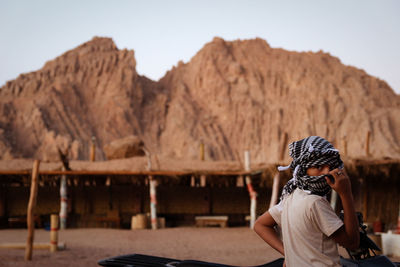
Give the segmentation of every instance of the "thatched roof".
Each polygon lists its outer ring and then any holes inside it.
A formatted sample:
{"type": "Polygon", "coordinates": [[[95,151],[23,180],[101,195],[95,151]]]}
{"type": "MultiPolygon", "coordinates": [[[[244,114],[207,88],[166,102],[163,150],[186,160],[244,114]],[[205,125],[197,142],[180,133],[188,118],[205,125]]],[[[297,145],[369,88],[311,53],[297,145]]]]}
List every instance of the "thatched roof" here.
{"type": "MultiPolygon", "coordinates": [[[[123,159],[104,161],[70,161],[69,165],[74,175],[99,175],[103,174],[107,175],[144,175],[152,173],[156,175],[174,175],[196,173],[222,175],[226,174],[239,175],[246,173],[242,162],[234,161],[208,161],[162,158],[155,156],[151,156],[151,167],[147,157],[135,157],[123,159]]],[[[365,158],[363,159],[345,159],[345,167],[350,176],[356,178],[366,178],[379,177],[379,179],[393,179],[397,180],[400,173],[400,160],[396,159],[390,159],[370,160],[365,158]]],[[[0,160],[0,175],[15,174],[27,174],[31,172],[34,160],[31,159],[0,160]]],[[[251,172],[263,173],[263,177],[269,180],[275,175],[277,171],[276,166],[280,164],[271,164],[255,163],[251,165],[251,172]]],[[[40,167],[40,172],[50,175],[56,175],[62,173],[62,162],[41,162],[40,167]]],[[[290,178],[290,172],[284,172],[283,177],[287,179],[290,178]]]]}

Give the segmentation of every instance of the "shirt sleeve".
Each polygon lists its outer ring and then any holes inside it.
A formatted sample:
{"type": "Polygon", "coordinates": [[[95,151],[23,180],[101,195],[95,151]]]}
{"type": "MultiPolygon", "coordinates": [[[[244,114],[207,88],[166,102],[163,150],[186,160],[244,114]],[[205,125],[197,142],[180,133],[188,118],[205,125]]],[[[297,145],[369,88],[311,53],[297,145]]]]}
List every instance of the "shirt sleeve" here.
{"type": "Polygon", "coordinates": [[[272,217],[279,226],[281,226],[281,222],[282,206],[282,202],[279,202],[278,204],[270,208],[268,211],[272,217]]]}
{"type": "Polygon", "coordinates": [[[343,225],[343,223],[333,210],[326,199],[320,198],[314,202],[311,208],[311,218],[316,224],[318,226],[322,233],[329,237],[331,235],[343,225]]]}

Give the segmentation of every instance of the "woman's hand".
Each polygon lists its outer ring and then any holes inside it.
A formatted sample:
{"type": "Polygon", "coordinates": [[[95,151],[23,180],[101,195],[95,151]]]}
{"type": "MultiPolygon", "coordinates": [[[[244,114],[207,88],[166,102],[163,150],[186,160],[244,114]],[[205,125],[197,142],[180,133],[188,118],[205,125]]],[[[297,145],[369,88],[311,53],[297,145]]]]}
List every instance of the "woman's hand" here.
{"type": "Polygon", "coordinates": [[[340,195],[345,195],[350,193],[351,195],[351,183],[349,178],[345,170],[336,168],[328,173],[333,177],[333,181],[330,180],[329,177],[325,177],[326,180],[329,186],[334,190],[340,195]]]}

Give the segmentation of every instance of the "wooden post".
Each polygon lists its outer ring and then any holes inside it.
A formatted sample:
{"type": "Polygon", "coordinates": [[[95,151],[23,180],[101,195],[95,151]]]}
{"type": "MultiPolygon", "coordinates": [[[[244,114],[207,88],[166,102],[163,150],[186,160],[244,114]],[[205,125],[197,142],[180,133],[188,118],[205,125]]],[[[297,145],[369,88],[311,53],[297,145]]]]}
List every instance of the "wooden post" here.
{"type": "Polygon", "coordinates": [[[362,179],[363,197],[363,215],[364,221],[367,221],[368,219],[368,195],[367,197],[368,192],[367,183],[365,179],[363,181],[362,179]]]}
{"type": "Polygon", "coordinates": [[[50,228],[50,251],[53,252],[57,251],[58,241],[58,229],[59,219],[58,215],[54,214],[52,214],[50,218],[51,219],[50,228]]]}
{"type": "Polygon", "coordinates": [[[38,177],[40,162],[39,160],[35,160],[34,162],[32,174],[31,185],[30,196],[28,204],[27,213],[27,219],[28,235],[25,252],[25,260],[29,260],[29,262],[32,258],[32,247],[34,239],[34,209],[36,205],[37,194],[38,184],[38,177]]]}
{"type": "Polygon", "coordinates": [[[347,139],[345,135],[343,138],[343,155],[346,156],[347,156],[347,139]]]}
{"type": "Polygon", "coordinates": [[[279,161],[282,162],[284,159],[285,154],[286,150],[286,144],[288,140],[288,134],[285,132],[283,135],[282,139],[280,143],[281,146],[280,149],[279,161]]]}
{"type": "Polygon", "coordinates": [[[206,175],[202,174],[201,176],[200,174],[200,187],[205,187],[206,185],[206,175]]]}
{"type": "Polygon", "coordinates": [[[194,175],[192,175],[191,178],[191,187],[196,187],[196,179],[194,175]]]}
{"type": "Polygon", "coordinates": [[[203,161],[204,161],[204,144],[202,141],[200,144],[200,160],[203,161]]]}
{"type": "Polygon", "coordinates": [[[5,215],[6,211],[5,198],[6,200],[5,191],[2,185],[0,185],[0,217],[6,216],[5,215]]]}
{"type": "MultiPolygon", "coordinates": [[[[149,178],[150,196],[150,210],[151,226],[153,230],[157,229],[157,191],[156,193],[157,182],[151,174],[147,177],[149,178]]],[[[151,156],[150,152],[145,148],[143,148],[144,151],[147,157],[147,167],[146,167],[148,171],[151,171],[152,167],[151,156]]]]}
{"type": "Polygon", "coordinates": [[[250,228],[253,229],[254,227],[255,222],[256,218],[257,198],[257,194],[253,188],[251,183],[251,179],[250,176],[246,176],[246,182],[247,186],[250,196],[250,228]]]}
{"type": "Polygon", "coordinates": [[[366,141],[365,148],[367,158],[369,155],[370,157],[370,147],[369,149],[370,143],[369,145],[370,141],[370,136],[371,132],[369,131],[368,130],[366,137],[366,141]]]}
{"type": "MultiPolygon", "coordinates": [[[[278,200],[279,189],[280,179],[280,172],[278,171],[275,175],[273,179],[273,183],[272,190],[271,198],[269,208],[270,208],[277,204],[278,200]]],[[[279,161],[282,162],[283,162],[286,150],[286,146],[288,139],[288,134],[285,132],[280,142],[280,148],[279,161]]]]}
{"type": "Polygon", "coordinates": [[[96,151],[94,150],[96,150],[95,141],[96,140],[95,136],[92,136],[91,142],[90,153],[90,161],[94,162],[95,160],[95,155],[96,151]]]}
{"type": "Polygon", "coordinates": [[[245,170],[246,171],[250,171],[251,169],[250,155],[250,151],[246,150],[244,153],[245,170]]]}
{"type": "MultiPolygon", "coordinates": [[[[66,229],[67,219],[67,210],[68,206],[67,197],[67,179],[65,174],[64,173],[61,177],[60,186],[60,214],[59,212],[60,220],[60,229],[66,229]]],[[[65,170],[64,166],[62,169],[65,170]]]]}
{"type": "Polygon", "coordinates": [[[243,176],[241,175],[237,177],[236,180],[236,186],[239,187],[244,187],[243,178],[243,176]]]}
{"type": "Polygon", "coordinates": [[[274,177],[273,182],[272,193],[269,208],[271,208],[277,204],[278,196],[279,187],[280,179],[280,174],[281,173],[277,172],[274,177]]]}
{"type": "Polygon", "coordinates": [[[150,190],[150,204],[151,226],[153,230],[157,229],[157,213],[156,209],[157,205],[156,190],[157,182],[150,174],[149,178],[150,190]]]}
{"type": "Polygon", "coordinates": [[[149,151],[144,147],[143,146],[143,151],[144,151],[147,158],[147,164],[146,169],[149,171],[153,170],[152,169],[151,155],[149,151]]]}
{"type": "MultiPolygon", "coordinates": [[[[250,228],[253,229],[256,218],[257,197],[257,194],[254,189],[251,182],[251,178],[248,174],[245,179],[246,181],[247,188],[250,196],[250,228]]],[[[246,150],[244,153],[245,161],[245,171],[249,172],[251,170],[250,165],[250,152],[246,150]]]]}

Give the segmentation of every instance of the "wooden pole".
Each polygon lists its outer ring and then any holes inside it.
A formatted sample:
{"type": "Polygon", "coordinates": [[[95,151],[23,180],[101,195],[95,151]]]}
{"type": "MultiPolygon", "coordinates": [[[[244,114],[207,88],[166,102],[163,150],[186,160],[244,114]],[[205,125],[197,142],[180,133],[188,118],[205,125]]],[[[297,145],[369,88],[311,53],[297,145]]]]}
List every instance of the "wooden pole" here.
{"type": "Polygon", "coordinates": [[[257,194],[253,188],[252,185],[250,176],[246,176],[246,181],[247,187],[250,197],[250,228],[253,229],[254,227],[255,222],[256,218],[257,198],[257,194]]]}
{"type": "Polygon", "coordinates": [[[34,237],[34,209],[36,205],[37,194],[38,186],[38,175],[40,163],[40,161],[35,159],[32,172],[32,173],[30,196],[28,204],[27,213],[27,220],[28,234],[25,252],[25,260],[29,260],[29,262],[32,258],[32,248],[34,237]]]}
{"type": "Polygon", "coordinates": [[[347,139],[345,135],[343,138],[343,155],[346,156],[347,156],[347,139]]]}
{"type": "Polygon", "coordinates": [[[149,176],[150,192],[150,202],[151,226],[153,230],[157,229],[157,210],[156,212],[157,202],[156,191],[157,181],[152,177],[154,176],[149,176]]]}
{"type": "Polygon", "coordinates": [[[370,138],[371,132],[369,131],[367,131],[366,140],[365,148],[367,158],[369,155],[370,157],[370,147],[369,149],[370,143],[370,138]]]}
{"type": "MultiPolygon", "coordinates": [[[[246,181],[247,188],[250,196],[250,228],[253,229],[256,218],[257,197],[257,194],[252,185],[251,178],[248,174],[245,179],[246,181]]],[[[244,153],[245,161],[245,171],[249,172],[251,170],[250,165],[250,152],[246,150],[244,153]]]]}
{"type": "Polygon", "coordinates": [[[244,176],[241,175],[237,176],[236,185],[238,187],[244,187],[243,178],[243,177],[244,176]]]}
{"type": "Polygon", "coordinates": [[[277,172],[274,177],[273,182],[272,193],[271,197],[270,204],[269,208],[271,208],[277,204],[278,196],[279,187],[280,179],[280,174],[281,173],[277,172]]]}
{"type": "Polygon", "coordinates": [[[96,151],[94,150],[96,150],[95,141],[96,140],[95,136],[92,136],[90,151],[90,161],[94,162],[95,160],[95,155],[96,151]]]}
{"type": "MultiPolygon", "coordinates": [[[[149,175],[148,178],[149,178],[150,198],[150,210],[151,228],[154,230],[158,228],[157,225],[157,193],[156,189],[157,185],[157,181],[154,179],[153,175],[149,175]]],[[[152,167],[151,156],[150,152],[145,148],[143,148],[148,160],[147,165],[146,167],[148,171],[151,171],[152,167]]]]}
{"type": "Polygon", "coordinates": [[[67,199],[67,179],[65,174],[61,176],[60,187],[60,214],[59,212],[60,220],[60,229],[66,229],[67,219],[67,208],[68,204],[67,199]]]}
{"type": "MultiPolygon", "coordinates": [[[[67,176],[65,173],[61,174],[60,189],[60,214],[59,212],[60,220],[60,228],[65,230],[67,222],[68,204],[67,200],[68,196],[67,191],[67,176]]],[[[68,147],[63,153],[60,148],[58,148],[58,152],[60,160],[63,164],[62,169],[63,172],[67,171],[71,171],[71,169],[69,166],[69,161],[68,157],[69,151],[68,147]]]]}
{"type": "Polygon", "coordinates": [[[246,171],[250,171],[251,169],[250,155],[250,151],[246,150],[244,153],[245,170],[246,171]]]}
{"type": "Polygon", "coordinates": [[[204,143],[200,143],[200,160],[203,161],[204,161],[204,143]]]}
{"type": "Polygon", "coordinates": [[[152,166],[151,155],[149,151],[144,147],[143,146],[143,151],[144,151],[147,158],[147,164],[146,168],[149,172],[150,171],[152,170],[152,166]]]}
{"type": "MultiPolygon", "coordinates": [[[[272,207],[277,204],[278,200],[279,189],[280,179],[280,172],[278,171],[275,175],[273,179],[272,193],[271,196],[270,204],[269,208],[273,208],[272,207]]],[[[286,150],[286,146],[288,139],[288,134],[285,132],[280,142],[280,148],[279,161],[282,162],[283,162],[286,150]]]]}
{"type": "Polygon", "coordinates": [[[57,251],[58,241],[58,229],[59,219],[58,215],[54,214],[51,215],[50,232],[50,251],[53,252],[57,251]]]}
{"type": "Polygon", "coordinates": [[[5,191],[2,185],[0,185],[0,217],[1,217],[5,216],[6,210],[5,199],[6,199],[5,195],[5,191]]]}
{"type": "Polygon", "coordinates": [[[363,215],[364,221],[367,221],[368,219],[368,198],[367,194],[368,194],[367,182],[364,178],[364,180],[362,180],[363,196],[363,215]]]}
{"type": "Polygon", "coordinates": [[[283,135],[282,139],[280,143],[281,146],[280,149],[279,161],[282,162],[284,159],[285,154],[286,150],[286,146],[288,139],[288,134],[285,132],[283,135]]]}
{"type": "Polygon", "coordinates": [[[200,175],[200,187],[205,187],[206,185],[206,175],[200,175]]]}

